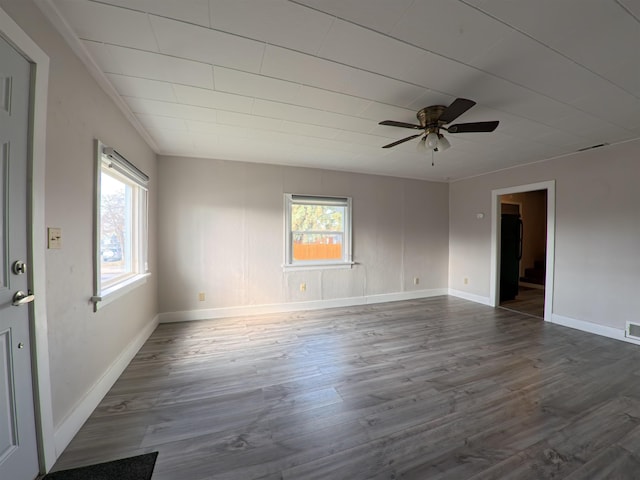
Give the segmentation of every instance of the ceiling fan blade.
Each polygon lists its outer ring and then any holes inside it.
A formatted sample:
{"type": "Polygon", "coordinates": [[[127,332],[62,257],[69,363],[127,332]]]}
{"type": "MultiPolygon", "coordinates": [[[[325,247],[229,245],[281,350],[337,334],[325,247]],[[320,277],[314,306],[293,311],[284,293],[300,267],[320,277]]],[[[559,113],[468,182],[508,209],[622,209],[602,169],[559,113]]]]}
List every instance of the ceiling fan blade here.
{"type": "Polygon", "coordinates": [[[476,104],[474,101],[462,98],[458,98],[443,111],[438,120],[440,122],[445,124],[449,123],[457,118],[468,110],[476,104]]]}
{"type": "Polygon", "coordinates": [[[379,121],[379,125],[383,125],[390,126],[407,128],[416,129],[423,129],[425,128],[419,125],[406,123],[397,121],[389,120],[385,120],[380,122],[379,121]]]}
{"type": "Polygon", "coordinates": [[[446,130],[450,133],[457,133],[480,132],[493,132],[497,127],[500,121],[488,121],[486,122],[481,122],[463,123],[450,126],[446,130]]]}
{"type": "Polygon", "coordinates": [[[422,135],[422,133],[414,135],[402,139],[391,143],[382,147],[383,148],[390,148],[410,140],[418,137],[422,135]]]}

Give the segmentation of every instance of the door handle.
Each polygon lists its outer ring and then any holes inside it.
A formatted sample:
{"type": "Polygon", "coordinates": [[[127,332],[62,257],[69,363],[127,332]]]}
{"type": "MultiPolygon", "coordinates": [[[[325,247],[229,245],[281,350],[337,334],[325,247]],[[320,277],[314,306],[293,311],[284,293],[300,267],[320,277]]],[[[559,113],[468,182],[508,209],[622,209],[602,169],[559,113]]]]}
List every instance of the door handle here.
{"type": "Polygon", "coordinates": [[[13,298],[12,305],[15,306],[20,306],[34,301],[35,297],[29,290],[29,294],[26,294],[22,291],[17,291],[13,298]]]}

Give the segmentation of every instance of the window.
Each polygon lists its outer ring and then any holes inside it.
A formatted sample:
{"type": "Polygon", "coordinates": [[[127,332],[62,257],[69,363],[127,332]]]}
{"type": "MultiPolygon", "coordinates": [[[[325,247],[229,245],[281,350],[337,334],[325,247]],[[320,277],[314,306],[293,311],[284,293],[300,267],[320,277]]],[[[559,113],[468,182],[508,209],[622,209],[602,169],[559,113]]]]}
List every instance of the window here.
{"type": "Polygon", "coordinates": [[[285,194],[286,246],[286,256],[285,267],[291,267],[304,266],[308,267],[319,266],[348,266],[352,265],[351,238],[351,198],[345,197],[328,197],[285,194]]]}
{"type": "Polygon", "coordinates": [[[144,278],[148,270],[147,259],[147,189],[148,177],[116,151],[97,141],[96,207],[95,218],[96,228],[95,251],[95,280],[93,301],[98,309],[98,302],[102,302],[125,287],[131,286],[144,278]]]}

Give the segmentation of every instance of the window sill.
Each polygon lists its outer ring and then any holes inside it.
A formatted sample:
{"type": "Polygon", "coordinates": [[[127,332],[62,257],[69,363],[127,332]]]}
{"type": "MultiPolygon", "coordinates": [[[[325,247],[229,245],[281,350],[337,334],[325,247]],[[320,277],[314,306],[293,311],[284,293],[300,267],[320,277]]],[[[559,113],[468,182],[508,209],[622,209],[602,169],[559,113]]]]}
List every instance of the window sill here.
{"type": "Polygon", "coordinates": [[[337,262],[335,263],[309,264],[285,264],[282,266],[284,272],[294,271],[311,270],[317,270],[340,269],[351,269],[356,262],[337,262]]]}
{"type": "Polygon", "coordinates": [[[100,295],[91,297],[91,300],[94,304],[94,312],[100,309],[138,287],[146,283],[151,274],[149,273],[144,274],[140,274],[110,287],[102,291],[100,295]]]}

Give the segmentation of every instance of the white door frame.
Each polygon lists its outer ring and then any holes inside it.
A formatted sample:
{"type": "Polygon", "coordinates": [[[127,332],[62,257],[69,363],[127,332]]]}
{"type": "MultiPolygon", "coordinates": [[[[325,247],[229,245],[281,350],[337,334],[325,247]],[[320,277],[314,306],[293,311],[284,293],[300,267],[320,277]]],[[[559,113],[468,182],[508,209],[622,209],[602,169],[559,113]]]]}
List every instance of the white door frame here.
{"type": "Polygon", "coordinates": [[[29,207],[29,246],[30,287],[36,296],[30,320],[32,335],[32,372],[34,384],[34,399],[36,410],[36,426],[38,441],[39,468],[42,473],[51,469],[57,458],[55,448],[49,361],[46,301],[45,252],[45,160],[46,138],[46,115],[49,67],[49,58],[39,46],[0,8],[0,35],[22,54],[32,65],[31,96],[32,106],[29,143],[30,150],[28,183],[29,207]]]}
{"type": "Polygon", "coordinates": [[[490,306],[499,307],[499,285],[500,279],[499,275],[500,243],[500,196],[505,195],[540,190],[547,190],[547,223],[546,256],[545,300],[544,313],[544,321],[551,321],[553,309],[555,242],[555,180],[493,190],[492,189],[491,245],[490,306]]]}

